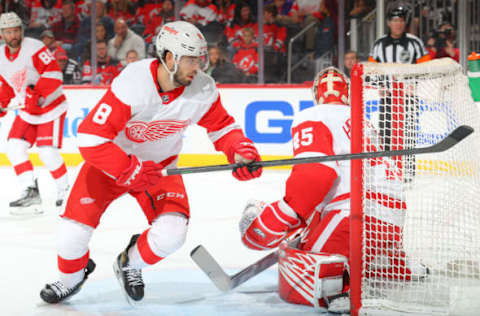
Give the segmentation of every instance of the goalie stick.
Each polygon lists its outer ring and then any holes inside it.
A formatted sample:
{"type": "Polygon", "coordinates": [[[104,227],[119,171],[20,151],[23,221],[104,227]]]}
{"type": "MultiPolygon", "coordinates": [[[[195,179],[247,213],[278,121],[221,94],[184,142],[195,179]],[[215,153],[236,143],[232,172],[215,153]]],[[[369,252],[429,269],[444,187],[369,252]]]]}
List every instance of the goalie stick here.
{"type": "MultiPolygon", "coordinates": [[[[387,151],[368,152],[351,154],[334,155],[287,159],[263,161],[257,161],[247,164],[248,167],[254,169],[260,167],[268,167],[311,163],[315,163],[331,161],[351,160],[358,159],[368,159],[380,157],[411,155],[440,152],[445,151],[457,144],[473,132],[473,128],[466,125],[461,125],[454,130],[439,142],[431,146],[425,147],[399,150],[387,151]]],[[[205,172],[229,170],[235,169],[243,166],[246,164],[224,164],[222,165],[216,165],[199,167],[163,169],[161,174],[164,176],[180,174],[202,173],[205,172]]]]}
{"type": "Polygon", "coordinates": [[[202,245],[199,245],[191,251],[191,258],[210,279],[219,290],[226,292],[233,289],[275,264],[278,260],[278,251],[273,252],[254,263],[245,268],[232,276],[230,276],[222,269],[218,263],[202,245]]]}

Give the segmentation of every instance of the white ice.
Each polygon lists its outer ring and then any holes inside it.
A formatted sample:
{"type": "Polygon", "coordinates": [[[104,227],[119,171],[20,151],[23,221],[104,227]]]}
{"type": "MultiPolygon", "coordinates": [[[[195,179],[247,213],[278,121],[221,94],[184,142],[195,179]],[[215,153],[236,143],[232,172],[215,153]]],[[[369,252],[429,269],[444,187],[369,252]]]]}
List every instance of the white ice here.
{"type": "MultiPolygon", "coordinates": [[[[198,269],[190,258],[189,253],[196,245],[203,244],[231,275],[269,253],[250,250],[241,244],[238,228],[238,223],[243,207],[249,198],[273,201],[283,197],[286,171],[266,170],[260,179],[246,182],[236,181],[229,172],[221,172],[185,175],[184,179],[189,197],[191,216],[186,243],[180,250],[156,265],[144,271],[145,299],[135,307],[130,307],[124,299],[112,270],[113,260],[126,246],[132,234],[144,231],[147,227],[147,222],[135,200],[128,196],[123,197],[113,203],[107,210],[90,243],[90,256],[98,265],[78,294],[63,304],[49,305],[41,301],[39,293],[43,285],[58,280],[55,232],[59,213],[54,209],[55,186],[47,170],[43,168],[35,168],[46,214],[37,217],[19,218],[8,214],[8,202],[17,197],[17,180],[11,168],[1,166],[0,211],[0,315],[15,316],[27,315],[46,316],[66,315],[70,316],[169,315],[318,315],[311,307],[287,304],[280,299],[277,292],[277,269],[273,267],[250,280],[232,292],[223,293],[216,289],[207,277],[198,269]]],[[[69,168],[70,183],[74,181],[78,168],[69,168]]]]}

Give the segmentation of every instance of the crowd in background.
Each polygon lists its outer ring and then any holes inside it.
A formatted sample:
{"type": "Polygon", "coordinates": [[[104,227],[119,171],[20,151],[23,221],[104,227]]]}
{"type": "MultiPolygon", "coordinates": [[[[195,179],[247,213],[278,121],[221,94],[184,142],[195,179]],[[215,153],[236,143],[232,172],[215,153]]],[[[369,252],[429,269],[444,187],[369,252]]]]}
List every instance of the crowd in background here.
{"type": "MultiPolygon", "coordinates": [[[[91,39],[91,0],[0,0],[0,12],[15,11],[25,23],[25,36],[41,39],[55,55],[64,73],[65,84],[79,84],[84,83],[109,84],[113,79],[128,63],[154,55],[155,34],[164,23],[175,20],[173,0],[97,0],[95,9],[97,69],[95,79],[90,65],[91,39]]],[[[308,70],[308,63],[330,53],[334,64],[338,61],[336,54],[338,11],[337,0],[265,0],[263,13],[264,29],[263,34],[265,83],[283,83],[286,77],[286,53],[289,39],[312,22],[316,23],[293,47],[293,61],[305,60],[305,67],[299,68],[294,82],[310,81],[313,76],[308,70]]],[[[258,43],[257,0],[186,0],[180,10],[180,18],[195,24],[202,30],[209,44],[210,65],[207,71],[218,83],[256,83],[258,79],[258,43]]],[[[440,21],[435,21],[438,27],[433,34],[417,34],[423,38],[432,57],[450,56],[458,61],[458,51],[455,47],[455,33],[445,10],[445,14],[440,12],[440,21]]],[[[350,19],[363,17],[375,8],[375,0],[347,0],[345,5],[346,31],[350,19]]],[[[418,18],[410,26],[410,32],[417,32],[418,18]]],[[[420,0],[415,10],[425,10],[420,0]]],[[[430,19],[431,12],[425,11],[425,19],[430,19]]],[[[356,52],[349,52],[343,57],[354,54],[357,61],[356,52]]]]}

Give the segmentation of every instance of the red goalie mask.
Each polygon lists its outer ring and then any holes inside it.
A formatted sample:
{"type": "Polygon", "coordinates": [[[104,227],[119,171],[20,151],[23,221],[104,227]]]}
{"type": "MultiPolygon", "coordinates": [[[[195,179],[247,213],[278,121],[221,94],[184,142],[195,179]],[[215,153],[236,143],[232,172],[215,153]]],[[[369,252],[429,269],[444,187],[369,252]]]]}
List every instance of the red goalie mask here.
{"type": "Polygon", "coordinates": [[[348,105],[349,101],[349,81],[346,75],[338,69],[334,67],[328,67],[320,72],[316,75],[312,89],[313,97],[316,105],[321,104],[343,104],[348,105]]]}

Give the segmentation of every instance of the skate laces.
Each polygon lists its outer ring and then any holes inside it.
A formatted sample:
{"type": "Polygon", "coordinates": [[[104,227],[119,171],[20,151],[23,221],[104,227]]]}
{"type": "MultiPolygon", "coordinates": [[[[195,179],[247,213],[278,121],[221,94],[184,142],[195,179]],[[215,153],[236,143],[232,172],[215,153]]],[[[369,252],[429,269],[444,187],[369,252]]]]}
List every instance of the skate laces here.
{"type": "Polygon", "coordinates": [[[122,268],[122,269],[125,273],[126,278],[130,286],[144,286],[144,283],[142,277],[141,271],[140,269],[136,269],[128,265],[122,268]]]}
{"type": "Polygon", "coordinates": [[[61,281],[57,281],[53,283],[48,286],[55,292],[57,296],[62,297],[64,297],[70,294],[72,290],[71,288],[67,288],[61,281]]]}

